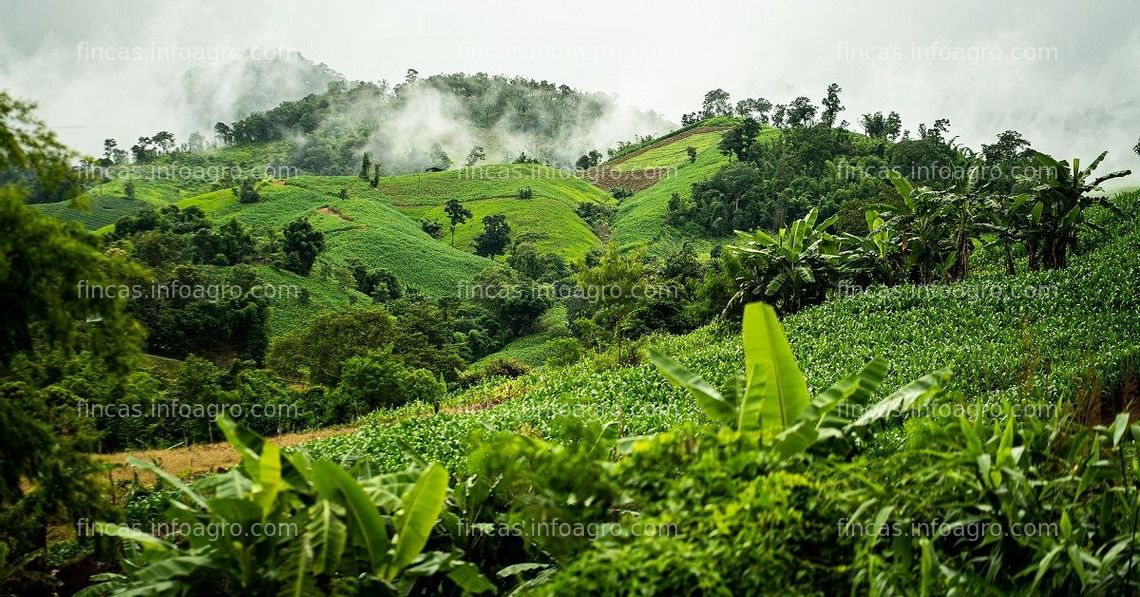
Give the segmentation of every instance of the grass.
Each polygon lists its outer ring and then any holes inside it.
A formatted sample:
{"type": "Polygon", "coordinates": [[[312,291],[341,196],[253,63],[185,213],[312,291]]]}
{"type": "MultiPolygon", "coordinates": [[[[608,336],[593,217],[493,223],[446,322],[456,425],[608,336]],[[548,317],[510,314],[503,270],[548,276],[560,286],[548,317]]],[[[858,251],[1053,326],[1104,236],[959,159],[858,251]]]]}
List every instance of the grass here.
{"type": "Polygon", "coordinates": [[[534,333],[514,340],[499,351],[484,357],[472,365],[476,368],[490,360],[501,357],[515,358],[533,368],[542,367],[551,355],[549,343],[553,340],[569,336],[570,332],[566,323],[567,313],[565,306],[557,305],[546,312],[542,317],[538,325],[538,330],[534,333]]]}
{"type": "Polygon", "coordinates": [[[86,207],[77,207],[69,201],[63,201],[54,203],[34,204],[30,206],[44,214],[61,220],[80,223],[86,230],[94,230],[111,225],[122,216],[134,214],[148,206],[147,202],[141,200],[115,196],[88,196],[86,207]]]}
{"type": "Polygon", "coordinates": [[[359,302],[368,302],[372,300],[353,289],[343,289],[335,277],[324,274],[318,265],[310,276],[301,276],[292,272],[279,270],[268,266],[257,266],[257,272],[266,284],[275,288],[275,294],[268,297],[270,302],[269,333],[273,337],[302,328],[309,323],[316,314],[350,304],[354,299],[359,302]],[[307,291],[308,299],[301,297],[301,289],[307,291]]]}
{"type": "Polygon", "coordinates": [[[525,187],[532,188],[534,198],[547,198],[573,203],[592,202],[613,203],[612,199],[603,191],[567,172],[537,164],[510,164],[506,165],[478,165],[469,169],[463,168],[444,172],[412,174],[382,177],[379,182],[378,190],[388,197],[396,207],[403,208],[442,205],[452,198],[464,201],[481,199],[517,197],[518,190],[525,187]]]}
{"type": "MultiPolygon", "coordinates": [[[[531,237],[540,251],[557,253],[568,259],[580,258],[590,249],[601,244],[588,225],[577,216],[574,208],[582,202],[612,203],[613,199],[599,189],[562,171],[540,165],[513,164],[505,165],[480,166],[473,169],[382,177],[376,190],[367,181],[356,176],[320,177],[297,177],[288,181],[289,186],[297,186],[332,197],[337,197],[346,189],[350,197],[368,199],[390,204],[418,225],[419,219],[435,219],[448,226],[443,206],[451,197],[459,200],[474,214],[471,220],[456,227],[455,248],[473,253],[473,239],[483,231],[482,218],[488,215],[505,215],[512,230],[512,238],[531,237]],[[518,190],[525,187],[533,189],[532,199],[517,199],[518,190]]],[[[440,244],[451,244],[450,230],[440,244]]]]}
{"type": "MultiPolygon", "coordinates": [[[[674,192],[685,198],[691,198],[693,184],[707,180],[730,161],[729,157],[720,153],[717,148],[722,132],[696,134],[634,156],[614,167],[622,167],[633,163],[662,163],[666,163],[678,155],[684,156],[683,162],[657,183],[627,199],[620,205],[612,227],[615,239],[623,249],[644,245],[654,253],[665,252],[686,241],[692,242],[698,249],[707,252],[713,245],[729,240],[702,236],[692,231],[682,231],[666,223],[668,202],[674,192]],[[696,161],[689,163],[685,148],[691,145],[698,148],[696,161]]],[[[779,130],[768,128],[760,133],[758,140],[770,139],[779,135],[779,130]]]]}
{"type": "MultiPolygon", "coordinates": [[[[592,248],[602,245],[591,229],[576,213],[570,201],[541,197],[525,200],[512,198],[486,199],[465,201],[464,205],[472,214],[472,218],[467,222],[456,227],[454,243],[457,249],[472,251],[475,237],[483,232],[482,218],[489,215],[504,215],[511,230],[511,239],[515,240],[526,237],[532,238],[538,251],[556,253],[570,260],[579,259],[592,248]]],[[[435,219],[445,226],[445,234],[441,242],[450,245],[451,241],[449,223],[442,206],[407,208],[400,210],[413,219],[435,219]]]]}
{"type": "Polygon", "coordinates": [[[613,169],[621,171],[656,168],[668,168],[679,167],[689,162],[687,148],[691,146],[698,150],[698,155],[703,152],[715,151],[723,135],[721,131],[713,131],[690,135],[671,143],[650,149],[614,164],[613,169]]]}
{"type": "MultiPolygon", "coordinates": [[[[402,283],[416,285],[432,296],[455,295],[460,284],[471,279],[491,262],[483,258],[454,249],[426,235],[417,223],[387,204],[378,194],[353,193],[347,201],[338,197],[341,186],[322,177],[298,177],[281,184],[268,184],[260,188],[261,202],[241,205],[228,189],[186,199],[179,203],[179,207],[200,206],[218,224],[233,217],[255,229],[264,230],[280,230],[291,221],[302,217],[325,234],[326,248],[320,258],[335,266],[343,266],[348,259],[356,257],[371,267],[383,267],[392,271],[402,283]]],[[[311,275],[319,275],[317,267],[311,275]]]]}

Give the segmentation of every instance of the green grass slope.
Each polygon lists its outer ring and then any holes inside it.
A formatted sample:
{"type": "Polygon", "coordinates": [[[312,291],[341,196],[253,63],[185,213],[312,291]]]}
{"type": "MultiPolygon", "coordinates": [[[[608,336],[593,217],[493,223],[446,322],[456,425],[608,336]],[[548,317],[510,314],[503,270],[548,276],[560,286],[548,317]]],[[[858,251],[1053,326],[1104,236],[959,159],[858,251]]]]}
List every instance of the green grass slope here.
{"type": "MultiPolygon", "coordinates": [[[[615,239],[623,249],[644,245],[656,253],[666,252],[686,241],[692,242],[700,249],[706,251],[714,245],[727,239],[702,237],[690,231],[682,231],[666,223],[667,205],[674,192],[685,198],[691,198],[693,184],[710,178],[731,159],[716,148],[724,131],[711,131],[677,135],[675,140],[615,161],[613,167],[620,170],[630,170],[652,168],[673,168],[654,185],[621,202],[612,227],[615,239]],[[690,164],[687,154],[688,146],[695,147],[698,151],[696,160],[690,164]]],[[[766,128],[761,131],[758,140],[772,139],[779,135],[778,129],[766,128]]]]}
{"type": "Polygon", "coordinates": [[[261,201],[254,204],[240,204],[228,189],[209,193],[178,202],[180,207],[199,206],[219,223],[234,217],[255,229],[280,229],[297,218],[305,218],[325,234],[326,248],[320,257],[338,266],[355,256],[371,267],[383,267],[392,271],[402,283],[416,285],[432,296],[455,295],[461,283],[471,279],[491,262],[485,259],[454,249],[422,232],[419,225],[387,204],[379,195],[352,194],[348,200],[340,199],[337,193],[344,185],[334,185],[323,177],[298,177],[281,184],[273,183],[260,187],[261,201]]]}
{"type": "Polygon", "coordinates": [[[133,214],[147,207],[150,203],[137,199],[129,199],[118,196],[89,196],[84,200],[86,204],[83,208],[75,205],[68,201],[63,201],[54,203],[32,204],[33,208],[44,214],[66,221],[80,223],[86,230],[96,230],[111,225],[120,217],[133,214]]]}
{"type": "MultiPolygon", "coordinates": [[[[539,250],[557,253],[569,259],[579,258],[589,250],[601,244],[590,228],[574,211],[582,202],[614,203],[606,193],[568,173],[542,165],[511,164],[485,166],[441,172],[411,174],[382,177],[376,190],[360,177],[299,177],[288,182],[331,197],[339,197],[342,190],[348,190],[350,196],[385,202],[410,218],[418,226],[419,219],[435,219],[448,225],[442,206],[451,198],[461,201],[474,215],[471,220],[456,227],[455,249],[473,253],[473,239],[483,231],[482,218],[489,215],[505,215],[512,230],[512,238],[530,237],[534,239],[539,250]],[[528,187],[533,191],[532,199],[518,199],[518,190],[528,187]]],[[[451,245],[449,232],[439,243],[451,245]]]]}
{"type": "Polygon", "coordinates": [[[106,173],[112,179],[92,187],[84,193],[82,200],[89,207],[83,208],[74,207],[69,201],[32,205],[42,212],[62,220],[78,222],[90,231],[108,228],[121,216],[132,214],[148,206],[161,207],[209,192],[219,180],[227,178],[285,178],[296,173],[273,165],[286,162],[290,149],[287,142],[274,142],[211,149],[195,153],[178,153],[160,157],[150,164],[115,166],[106,173]],[[134,199],[127,199],[127,182],[133,183],[134,199]]]}
{"type": "Polygon", "coordinates": [[[551,355],[550,342],[557,339],[571,336],[567,323],[567,311],[564,305],[557,305],[546,312],[541,318],[536,332],[512,341],[500,350],[477,361],[473,366],[477,368],[490,360],[502,357],[513,358],[522,362],[533,368],[542,367],[551,355]]]}
{"type": "Polygon", "coordinates": [[[402,208],[442,205],[452,198],[462,201],[493,198],[515,198],[520,188],[531,187],[534,198],[546,198],[567,201],[573,204],[588,202],[612,203],[612,199],[603,191],[578,178],[572,173],[537,164],[505,164],[501,165],[477,165],[471,168],[461,168],[443,172],[412,174],[382,177],[379,182],[378,190],[391,199],[394,206],[402,208]]]}
{"type": "MultiPolygon", "coordinates": [[[[1132,220],[1117,227],[1117,235],[1092,252],[1075,257],[1067,270],[1000,276],[978,276],[950,287],[900,287],[835,300],[784,319],[788,338],[811,387],[818,391],[881,354],[892,364],[881,392],[947,366],[953,370],[951,408],[972,408],[976,403],[993,404],[1001,395],[1020,403],[1050,406],[1063,397],[1068,405],[1087,387],[1118,388],[1140,364],[1140,231],[1132,220]]],[[[404,465],[403,441],[427,459],[438,460],[455,470],[463,465],[469,431],[486,426],[550,436],[553,420],[560,414],[617,423],[622,435],[658,432],[687,420],[702,418],[690,396],[669,384],[650,364],[616,368],[592,359],[563,370],[541,371],[492,387],[478,387],[455,396],[445,411],[433,416],[399,417],[385,411],[386,425],[367,424],[356,433],[310,443],[306,448],[319,456],[336,458],[357,450],[372,457],[385,469],[398,470],[404,465]]],[[[708,326],[688,335],[653,338],[650,343],[717,385],[740,374],[743,358],[738,327],[708,326]]],[[[896,428],[880,437],[889,448],[900,431],[896,428]]]]}
{"type": "MultiPolygon", "coordinates": [[[[454,242],[455,248],[469,251],[473,250],[475,237],[484,231],[483,218],[490,215],[504,215],[511,230],[512,240],[526,236],[534,239],[536,247],[540,252],[557,253],[571,260],[580,258],[592,248],[602,245],[591,229],[576,213],[570,201],[541,197],[525,200],[510,198],[469,200],[462,203],[472,214],[472,218],[467,222],[456,227],[454,242]]],[[[402,212],[417,221],[422,218],[438,220],[445,225],[445,234],[441,242],[451,244],[449,224],[443,206],[404,208],[402,212]]]]}

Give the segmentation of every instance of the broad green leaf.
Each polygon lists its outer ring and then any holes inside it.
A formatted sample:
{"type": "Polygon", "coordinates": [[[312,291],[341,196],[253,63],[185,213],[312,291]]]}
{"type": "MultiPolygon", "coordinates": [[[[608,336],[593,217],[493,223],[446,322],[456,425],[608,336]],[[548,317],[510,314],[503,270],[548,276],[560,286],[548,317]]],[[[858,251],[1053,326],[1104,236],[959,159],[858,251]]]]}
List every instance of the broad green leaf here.
{"type": "Polygon", "coordinates": [[[211,562],[210,558],[205,556],[177,556],[158,561],[137,571],[134,576],[137,580],[146,583],[155,583],[181,577],[187,576],[202,568],[208,568],[211,562]]]}
{"type": "Polygon", "coordinates": [[[238,498],[214,498],[208,501],[210,511],[217,517],[228,523],[243,525],[250,525],[262,520],[261,511],[257,504],[252,501],[238,498]]]}
{"type": "Polygon", "coordinates": [[[338,506],[329,500],[323,499],[309,507],[309,519],[305,530],[307,543],[312,552],[312,569],[315,574],[320,575],[336,571],[346,545],[347,529],[337,512],[338,506]]]}
{"type": "Polygon", "coordinates": [[[437,521],[447,496],[448,472],[437,463],[433,463],[424,470],[416,484],[402,497],[403,509],[396,522],[395,548],[393,558],[389,563],[385,577],[390,580],[396,577],[402,569],[411,564],[420,553],[428,540],[432,528],[437,521]]]}
{"type": "Polygon", "coordinates": [[[877,357],[866,364],[861,371],[849,375],[838,381],[818,395],[812,401],[812,405],[816,409],[845,402],[863,403],[870,399],[881,383],[887,372],[888,364],[884,358],[877,357]]]}
{"type": "Polygon", "coordinates": [[[257,483],[255,498],[261,508],[263,520],[268,517],[274,508],[277,497],[282,488],[280,451],[272,442],[264,442],[259,460],[259,479],[257,483]]]}
{"type": "Polygon", "coordinates": [[[323,482],[317,487],[331,488],[344,499],[345,505],[355,529],[368,553],[371,566],[373,571],[379,572],[388,559],[389,538],[384,521],[375,505],[370,500],[358,483],[341,467],[329,461],[318,461],[313,464],[314,481],[319,477],[323,482]]]}
{"type": "Polygon", "coordinates": [[[865,427],[895,414],[900,413],[922,403],[941,390],[941,384],[949,379],[949,369],[943,369],[937,372],[922,377],[901,388],[889,396],[862,413],[863,414],[846,428],[850,429],[865,427]]]}
{"type": "Polygon", "coordinates": [[[1128,412],[1124,412],[1117,415],[1114,422],[1113,429],[1113,446],[1115,447],[1119,446],[1121,439],[1128,428],[1128,424],[1130,416],[1128,412]]]}
{"type": "Polygon", "coordinates": [[[774,448],[781,458],[786,459],[805,451],[819,438],[819,431],[810,421],[801,420],[783,431],[776,436],[774,448]]]}
{"type": "Polygon", "coordinates": [[[496,592],[496,588],[479,570],[474,564],[467,562],[456,565],[452,570],[448,572],[447,576],[451,580],[465,592],[477,594],[488,592],[496,592]]]}
{"type": "Polygon", "coordinates": [[[670,381],[679,387],[687,389],[708,416],[713,420],[724,425],[732,425],[735,419],[735,409],[732,404],[726,401],[719,392],[702,378],[670,358],[651,348],[647,352],[651,361],[670,381]]]}
{"type": "Polygon", "coordinates": [[[128,463],[137,468],[151,472],[173,487],[178,489],[195,503],[203,509],[207,509],[207,503],[204,497],[196,492],[180,479],[168,473],[153,463],[140,460],[134,457],[127,457],[128,463]]]}
{"type": "Polygon", "coordinates": [[[762,303],[753,303],[746,306],[744,312],[743,337],[746,373],[746,394],[751,394],[753,384],[762,381],[755,375],[763,375],[764,390],[759,393],[763,397],[761,403],[761,429],[780,431],[792,425],[810,403],[806,383],[772,307],[762,303]]]}
{"type": "Polygon", "coordinates": [[[760,371],[753,371],[747,378],[753,380],[746,388],[740,401],[736,406],[735,428],[740,431],[755,431],[760,429],[763,404],[765,398],[767,373],[760,371]]]}
{"type": "Polygon", "coordinates": [[[101,535],[117,537],[134,542],[142,546],[146,549],[164,552],[169,552],[175,547],[167,542],[154,536],[134,528],[112,523],[100,522],[96,522],[93,528],[94,532],[101,535]]]}

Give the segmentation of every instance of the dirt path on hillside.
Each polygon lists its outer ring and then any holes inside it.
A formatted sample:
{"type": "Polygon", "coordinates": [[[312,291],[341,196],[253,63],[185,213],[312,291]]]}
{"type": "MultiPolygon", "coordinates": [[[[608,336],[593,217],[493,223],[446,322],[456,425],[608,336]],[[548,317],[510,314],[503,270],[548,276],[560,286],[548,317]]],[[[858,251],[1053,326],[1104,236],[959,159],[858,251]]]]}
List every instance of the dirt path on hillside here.
{"type": "Polygon", "coordinates": [[[607,163],[578,173],[585,180],[600,189],[608,192],[615,187],[623,187],[635,192],[649,188],[673,172],[675,168],[660,168],[616,170],[615,167],[648,151],[678,142],[697,134],[726,130],[731,127],[702,126],[694,128],[664,139],[607,163]]]}
{"type": "MultiPolygon", "coordinates": [[[[95,461],[127,465],[127,457],[134,457],[140,460],[157,463],[163,469],[179,477],[191,477],[214,472],[234,466],[240,462],[240,457],[226,441],[164,449],[144,449],[105,454],[93,454],[95,461]]],[[[279,447],[293,446],[319,439],[351,433],[359,428],[352,426],[343,426],[304,432],[284,434],[267,438],[279,447]]],[[[112,476],[116,480],[136,478],[136,470],[129,466],[116,468],[112,476]]],[[[140,481],[152,482],[155,476],[148,472],[139,471],[137,475],[140,481]]]]}
{"type": "Polygon", "coordinates": [[[352,218],[345,215],[341,212],[328,206],[323,206],[317,209],[317,211],[323,214],[338,218],[345,221],[352,221],[352,218]]]}

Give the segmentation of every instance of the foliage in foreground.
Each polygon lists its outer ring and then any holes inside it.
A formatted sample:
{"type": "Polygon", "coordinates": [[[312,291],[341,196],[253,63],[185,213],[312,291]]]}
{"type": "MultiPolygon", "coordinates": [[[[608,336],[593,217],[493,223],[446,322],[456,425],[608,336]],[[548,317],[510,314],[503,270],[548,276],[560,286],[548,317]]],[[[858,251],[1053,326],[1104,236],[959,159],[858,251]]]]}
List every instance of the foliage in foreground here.
{"type": "Polygon", "coordinates": [[[175,536],[171,541],[135,527],[98,523],[96,531],[126,540],[122,574],[103,574],[81,595],[174,593],[181,594],[305,595],[337,593],[406,594],[445,577],[465,592],[480,593],[495,588],[457,550],[425,551],[448,497],[449,474],[441,465],[421,462],[401,473],[373,475],[366,466],[349,471],[328,460],[311,461],[303,452],[283,455],[275,445],[223,418],[218,421],[232,446],[242,457],[242,465],[227,472],[199,480],[191,486],[151,464],[135,460],[134,465],[153,472],[180,494],[167,512],[175,536]]]}

